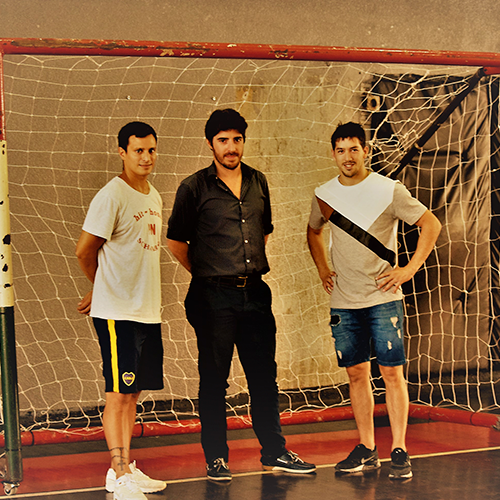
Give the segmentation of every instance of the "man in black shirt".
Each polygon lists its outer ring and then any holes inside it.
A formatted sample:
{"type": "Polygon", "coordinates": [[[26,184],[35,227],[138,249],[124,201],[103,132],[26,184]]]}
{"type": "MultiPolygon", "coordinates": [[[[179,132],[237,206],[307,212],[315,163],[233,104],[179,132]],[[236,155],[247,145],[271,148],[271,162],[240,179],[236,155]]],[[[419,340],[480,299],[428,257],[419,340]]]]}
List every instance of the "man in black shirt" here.
{"type": "Polygon", "coordinates": [[[167,232],[168,246],[175,257],[193,276],[185,302],[187,319],[196,331],[199,355],[198,364],[200,377],[199,398],[199,410],[202,427],[201,438],[207,464],[208,479],[227,482],[232,478],[228,465],[228,451],[226,429],[226,392],[233,351],[235,344],[246,376],[251,400],[252,425],[261,445],[261,462],[265,470],[280,470],[295,473],[309,473],[315,471],[315,466],[305,462],[286,448],[280,425],[275,355],[276,343],[276,324],[271,308],[271,290],[260,277],[270,270],[264,249],[268,236],[273,230],[268,184],[264,174],[241,162],[247,125],[245,119],[233,109],[215,110],[206,123],[205,136],[214,158],[212,164],[183,180],[178,189],[167,232]]]}

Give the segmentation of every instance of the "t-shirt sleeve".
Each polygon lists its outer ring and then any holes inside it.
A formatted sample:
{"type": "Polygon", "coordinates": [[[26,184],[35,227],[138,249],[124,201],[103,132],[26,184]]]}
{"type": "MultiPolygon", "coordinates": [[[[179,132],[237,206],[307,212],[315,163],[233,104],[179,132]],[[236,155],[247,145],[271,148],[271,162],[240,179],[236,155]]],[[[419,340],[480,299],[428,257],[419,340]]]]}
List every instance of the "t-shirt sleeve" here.
{"type": "Polygon", "coordinates": [[[321,229],[327,222],[322,213],[320,209],[318,201],[316,197],[317,196],[313,196],[311,207],[311,211],[309,219],[309,226],[313,229],[321,229]]]}
{"type": "Polygon", "coordinates": [[[109,240],[113,233],[115,227],[118,209],[118,205],[117,201],[113,199],[105,189],[101,189],[95,196],[90,204],[83,226],[83,230],[90,234],[109,240]]]}
{"type": "Polygon", "coordinates": [[[397,182],[395,186],[393,200],[394,216],[413,226],[422,216],[428,208],[415,198],[414,198],[405,186],[401,182],[397,182]]]}

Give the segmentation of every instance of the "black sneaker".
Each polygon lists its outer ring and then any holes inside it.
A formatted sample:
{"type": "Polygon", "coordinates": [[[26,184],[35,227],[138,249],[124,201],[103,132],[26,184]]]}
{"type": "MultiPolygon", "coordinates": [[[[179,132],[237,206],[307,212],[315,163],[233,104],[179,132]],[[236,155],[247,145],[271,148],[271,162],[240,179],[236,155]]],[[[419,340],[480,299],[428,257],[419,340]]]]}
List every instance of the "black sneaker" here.
{"type": "Polygon", "coordinates": [[[394,479],[407,479],[412,477],[412,472],[410,458],[407,452],[400,448],[395,448],[391,453],[391,466],[389,474],[389,478],[394,479]]]}
{"type": "Polygon", "coordinates": [[[363,472],[375,470],[381,467],[376,446],[373,451],[368,449],[363,444],[358,444],[346,459],[336,464],[335,469],[338,472],[346,473],[363,472]]]}
{"type": "Polygon", "coordinates": [[[215,481],[231,481],[232,475],[227,463],[223,458],[218,458],[207,464],[207,475],[208,479],[215,481]]]}
{"type": "Polygon", "coordinates": [[[315,471],[316,467],[314,464],[308,463],[299,458],[298,455],[291,451],[288,451],[276,459],[268,456],[264,456],[260,459],[264,470],[277,471],[283,471],[292,473],[303,474],[311,473],[315,471]]]}

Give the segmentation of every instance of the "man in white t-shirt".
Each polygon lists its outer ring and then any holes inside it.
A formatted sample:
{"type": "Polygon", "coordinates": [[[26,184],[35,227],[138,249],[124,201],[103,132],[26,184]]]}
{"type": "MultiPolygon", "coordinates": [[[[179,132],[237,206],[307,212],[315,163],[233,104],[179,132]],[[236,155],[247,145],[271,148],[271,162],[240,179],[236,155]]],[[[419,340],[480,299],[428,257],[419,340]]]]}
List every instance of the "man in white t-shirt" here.
{"type": "Polygon", "coordinates": [[[402,294],[401,285],[411,279],[424,262],[433,248],[441,228],[440,222],[426,207],[410,195],[404,185],[368,170],[365,165],[368,149],[363,128],[358,124],[352,122],[338,126],[331,138],[334,159],[341,174],[315,190],[307,233],[308,244],[325,290],[330,295],[331,327],[339,366],[346,368],[349,377],[351,402],[360,438],[360,442],[346,459],[336,464],[336,471],[343,473],[369,471],[381,467],[375,443],[373,415],[374,403],[370,380],[371,341],[386,388],[386,401],[393,439],[389,477],[393,479],[404,479],[412,476],[411,464],[405,442],[409,401],[403,367],[405,363],[402,294]],[[397,229],[399,220],[420,227],[420,234],[415,252],[407,265],[402,267],[397,266],[397,229]],[[334,271],[329,266],[322,231],[327,222],[330,227],[330,258],[334,271]]]}
{"type": "Polygon", "coordinates": [[[122,173],[106,184],[97,194],[91,202],[76,249],[78,261],[84,273],[95,286],[78,304],[78,312],[91,315],[98,336],[103,362],[103,373],[105,380],[106,402],[103,414],[103,427],[111,458],[111,465],[106,477],[106,488],[118,500],[145,500],[144,493],[160,491],[166,487],[166,482],[151,479],[130,462],[130,443],[135,422],[137,401],[142,390],[157,390],[163,388],[163,348],[161,334],[161,314],[160,249],[162,222],[162,200],[157,190],[149,183],[148,178],[155,165],[157,154],[157,137],[153,127],[141,122],[131,122],[124,126],[118,134],[118,150],[123,163],[122,173]]]}

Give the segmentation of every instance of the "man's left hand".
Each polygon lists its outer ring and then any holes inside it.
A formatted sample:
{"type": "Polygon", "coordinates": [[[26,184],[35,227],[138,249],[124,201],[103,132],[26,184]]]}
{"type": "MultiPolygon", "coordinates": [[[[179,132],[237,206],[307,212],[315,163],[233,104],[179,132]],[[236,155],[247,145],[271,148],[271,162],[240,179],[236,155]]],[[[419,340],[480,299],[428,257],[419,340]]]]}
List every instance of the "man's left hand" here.
{"type": "Polygon", "coordinates": [[[403,283],[407,282],[413,277],[414,273],[406,266],[402,268],[397,267],[381,274],[376,278],[377,284],[377,288],[381,289],[385,292],[393,289],[393,293],[396,293],[403,283]]]}

